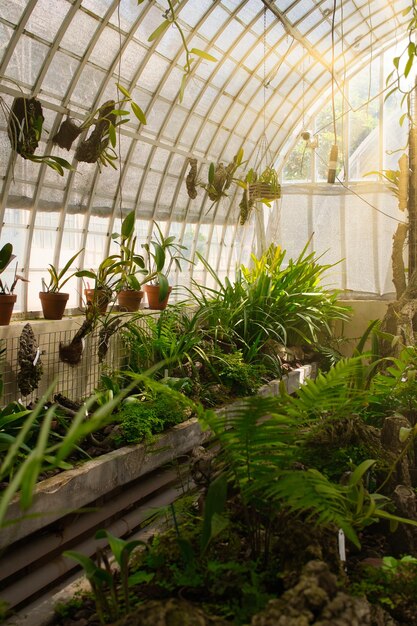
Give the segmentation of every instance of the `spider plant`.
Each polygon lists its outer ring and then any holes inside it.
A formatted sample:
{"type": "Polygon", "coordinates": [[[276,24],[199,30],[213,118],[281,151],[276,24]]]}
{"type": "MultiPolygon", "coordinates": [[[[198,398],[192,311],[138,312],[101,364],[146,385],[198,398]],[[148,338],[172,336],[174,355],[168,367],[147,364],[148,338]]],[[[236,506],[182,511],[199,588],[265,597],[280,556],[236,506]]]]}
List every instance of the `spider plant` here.
{"type": "Polygon", "coordinates": [[[337,304],[337,294],[326,289],[320,285],[320,280],[324,272],[332,266],[320,264],[313,253],[306,256],[306,247],[297,259],[289,261],[288,266],[284,268],[285,251],[273,244],[260,258],[252,257],[252,265],[250,269],[242,265],[238,270],[234,282],[226,278],[223,283],[212,267],[198,254],[200,260],[214,280],[216,287],[210,288],[203,287],[194,282],[193,295],[199,307],[199,313],[207,328],[214,329],[214,340],[220,342],[227,342],[241,349],[246,358],[250,360],[256,356],[269,338],[289,345],[302,342],[313,343],[317,341],[321,333],[332,335],[331,324],[335,319],[348,319],[348,309],[337,304]]]}

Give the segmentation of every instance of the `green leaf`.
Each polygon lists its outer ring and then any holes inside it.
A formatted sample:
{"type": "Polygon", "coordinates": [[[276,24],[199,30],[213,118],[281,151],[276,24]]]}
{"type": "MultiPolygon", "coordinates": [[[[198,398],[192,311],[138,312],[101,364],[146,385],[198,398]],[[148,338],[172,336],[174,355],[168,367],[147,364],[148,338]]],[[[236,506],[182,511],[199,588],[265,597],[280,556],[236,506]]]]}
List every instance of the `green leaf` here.
{"type": "Polygon", "coordinates": [[[116,83],[116,86],[119,91],[130,100],[131,100],[131,96],[129,92],[119,83],[116,83]]]}
{"type": "Polygon", "coordinates": [[[227,476],[223,473],[211,483],[207,492],[200,546],[203,553],[204,553],[213,537],[215,536],[213,531],[225,528],[221,514],[225,510],[227,494],[227,476]],[[213,527],[213,520],[215,515],[218,516],[213,527]]]}
{"type": "Polygon", "coordinates": [[[6,243],[2,248],[0,251],[0,272],[4,271],[12,260],[13,260],[13,247],[11,243],[6,243]]]}
{"type": "Polygon", "coordinates": [[[121,567],[122,561],[123,551],[127,544],[127,542],[115,536],[109,532],[103,529],[100,529],[96,532],[95,537],[97,539],[107,539],[109,545],[117,563],[121,567]]]}
{"type": "Polygon", "coordinates": [[[139,281],[135,275],[131,274],[126,277],[126,278],[129,288],[135,290],[139,291],[141,287],[141,285],[139,281]]]}
{"type": "Polygon", "coordinates": [[[156,270],[157,272],[161,272],[164,267],[166,258],[166,254],[164,249],[161,245],[156,242],[152,242],[154,248],[154,252],[153,254],[156,266],[156,270]]]}
{"type": "Polygon", "coordinates": [[[144,113],[137,103],[136,103],[132,101],[131,103],[131,107],[133,112],[138,120],[144,125],[148,124],[147,123],[146,117],[144,113]]]}
{"type": "Polygon", "coordinates": [[[163,34],[171,24],[170,20],[164,20],[153,32],[148,38],[148,42],[151,42],[157,39],[163,35],[163,34]]]}
{"type": "Polygon", "coordinates": [[[410,72],[413,65],[413,63],[414,57],[409,57],[404,70],[404,77],[407,78],[410,72]]]}
{"type": "Polygon", "coordinates": [[[134,231],[135,219],[135,210],[133,210],[125,217],[122,223],[121,231],[121,235],[123,240],[129,239],[132,235],[134,231]]]}
{"type": "Polygon", "coordinates": [[[117,109],[115,109],[111,111],[111,114],[113,114],[117,116],[125,116],[130,115],[129,111],[127,110],[117,109]]]}
{"type": "Polygon", "coordinates": [[[403,114],[402,114],[400,118],[399,119],[399,125],[402,126],[404,122],[408,117],[408,113],[407,112],[403,114]]]}
{"type": "Polygon", "coordinates": [[[188,78],[188,74],[184,74],[181,80],[179,95],[179,102],[182,103],[185,89],[188,78]]]}
{"type": "Polygon", "coordinates": [[[152,581],[155,576],[155,573],[150,573],[142,571],[139,570],[130,576],[129,575],[128,582],[129,586],[132,586],[140,584],[146,584],[152,581]]]}
{"type": "Polygon", "coordinates": [[[398,70],[400,59],[400,57],[394,57],[393,59],[393,63],[396,69],[398,70]]]}
{"type": "Polygon", "coordinates": [[[101,577],[100,573],[105,573],[97,567],[93,560],[86,556],[78,552],[72,550],[63,552],[63,556],[74,560],[82,566],[84,570],[86,576],[90,581],[93,580],[93,581],[99,577],[101,577]]]}
{"type": "Polygon", "coordinates": [[[397,91],[397,87],[395,87],[389,91],[385,96],[384,98],[384,102],[387,101],[390,96],[397,91]]]}
{"type": "Polygon", "coordinates": [[[61,271],[58,276],[59,279],[61,279],[69,269],[77,257],[78,256],[80,255],[83,250],[84,249],[81,249],[70,258],[61,271]]]}
{"type": "Polygon", "coordinates": [[[212,161],[212,163],[210,163],[208,174],[208,178],[209,184],[213,184],[214,180],[215,170],[215,165],[212,161]]]}
{"type": "Polygon", "coordinates": [[[217,62],[217,59],[213,56],[197,48],[192,48],[190,51],[191,54],[194,54],[206,60],[213,62],[217,62]]]}
{"type": "Polygon", "coordinates": [[[81,271],[77,271],[75,274],[76,277],[86,278],[90,278],[94,280],[96,278],[96,274],[94,272],[87,270],[79,270],[81,271]]]}
{"type": "Polygon", "coordinates": [[[115,147],[117,142],[116,137],[116,130],[113,124],[111,123],[109,123],[108,132],[110,142],[113,148],[115,147]]]}
{"type": "Polygon", "coordinates": [[[375,465],[376,461],[372,459],[368,459],[363,461],[360,465],[356,467],[349,479],[349,486],[354,486],[358,484],[362,479],[365,473],[374,465],[375,465]]]}
{"type": "Polygon", "coordinates": [[[237,153],[234,157],[234,159],[233,159],[236,165],[239,166],[242,162],[244,154],[244,152],[243,148],[240,148],[237,153]]]}
{"type": "Polygon", "coordinates": [[[402,427],[401,426],[399,433],[399,441],[403,443],[408,439],[413,429],[412,428],[402,427]]]}
{"type": "Polygon", "coordinates": [[[163,274],[159,273],[158,275],[158,279],[160,288],[159,295],[158,300],[159,298],[159,302],[161,302],[167,297],[169,289],[169,285],[167,277],[163,274]]]}

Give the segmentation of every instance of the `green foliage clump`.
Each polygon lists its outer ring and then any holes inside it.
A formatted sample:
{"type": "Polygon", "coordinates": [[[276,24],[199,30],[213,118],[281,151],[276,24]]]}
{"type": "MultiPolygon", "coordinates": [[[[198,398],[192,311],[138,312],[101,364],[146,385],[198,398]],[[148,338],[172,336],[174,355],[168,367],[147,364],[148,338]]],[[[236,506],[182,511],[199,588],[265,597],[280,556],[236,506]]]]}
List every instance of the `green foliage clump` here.
{"type": "Polygon", "coordinates": [[[159,419],[156,410],[144,402],[138,402],[136,403],[130,403],[125,406],[121,412],[122,440],[120,443],[125,442],[130,444],[139,442],[152,436],[152,434],[158,433],[163,430],[163,421],[159,419]]]}
{"type": "Polygon", "coordinates": [[[133,372],[142,372],[161,362],[166,362],[168,367],[182,369],[185,364],[193,364],[198,357],[198,346],[202,339],[202,335],[197,324],[197,317],[188,315],[180,306],[175,306],[161,312],[157,318],[147,316],[142,327],[132,323],[127,325],[122,336],[129,355],[128,365],[133,372]]]}
{"type": "Polygon", "coordinates": [[[224,283],[204,259],[200,258],[215,282],[215,287],[208,290],[194,283],[194,294],[198,307],[198,314],[208,334],[211,333],[217,345],[221,348],[224,344],[233,346],[241,351],[246,361],[252,361],[269,338],[287,345],[316,342],[321,334],[332,335],[331,324],[336,319],[346,320],[348,316],[348,309],[337,302],[338,294],[324,287],[321,283],[322,275],[332,266],[320,264],[314,254],[306,254],[306,247],[296,259],[285,262],[286,251],[272,244],[260,258],[252,257],[251,269],[241,265],[233,282],[226,278],[224,283]]]}
{"type": "Polygon", "coordinates": [[[378,470],[387,469],[389,463],[387,455],[381,445],[379,431],[375,428],[366,424],[361,417],[356,416],[351,417],[326,419],[311,429],[300,449],[299,461],[305,465],[316,469],[332,480],[338,482],[343,474],[371,457],[377,459],[378,470]]]}
{"type": "Polygon", "coordinates": [[[224,385],[237,395],[251,395],[255,394],[264,381],[266,370],[265,366],[245,362],[241,351],[237,351],[227,354],[218,352],[213,355],[212,364],[223,385],[224,385]]]}
{"type": "Polygon", "coordinates": [[[119,443],[124,443],[133,444],[150,438],[155,434],[159,433],[174,425],[182,422],[189,418],[190,414],[189,402],[178,393],[174,395],[168,388],[166,393],[161,390],[151,397],[147,399],[145,395],[135,398],[128,402],[124,403],[118,415],[121,423],[121,437],[119,443]]]}
{"type": "Polygon", "coordinates": [[[399,559],[389,556],[384,557],[380,565],[376,566],[367,565],[362,571],[360,580],[352,585],[352,592],[359,595],[365,595],[370,602],[383,605],[394,618],[405,624],[416,624],[415,609],[415,599],[417,595],[417,558],[407,555],[399,559]]]}
{"type": "Polygon", "coordinates": [[[398,357],[390,359],[391,363],[385,370],[377,373],[371,381],[369,403],[365,416],[368,421],[380,426],[385,416],[398,411],[408,417],[411,417],[414,423],[417,412],[417,351],[415,347],[410,346],[404,348],[398,357]]]}
{"type": "Polygon", "coordinates": [[[262,609],[276,593],[278,587],[277,580],[278,574],[277,563],[273,569],[266,568],[259,562],[249,558],[241,559],[242,537],[233,524],[229,526],[226,533],[222,533],[220,541],[214,540],[206,554],[199,553],[201,525],[196,518],[192,523],[181,524],[180,537],[173,531],[167,533],[154,539],[148,552],[144,554],[142,562],[138,564],[139,571],[146,571],[153,576],[152,583],[163,593],[176,594],[187,589],[187,595],[198,599],[209,612],[233,620],[233,625],[247,624],[254,613],[262,609]]]}

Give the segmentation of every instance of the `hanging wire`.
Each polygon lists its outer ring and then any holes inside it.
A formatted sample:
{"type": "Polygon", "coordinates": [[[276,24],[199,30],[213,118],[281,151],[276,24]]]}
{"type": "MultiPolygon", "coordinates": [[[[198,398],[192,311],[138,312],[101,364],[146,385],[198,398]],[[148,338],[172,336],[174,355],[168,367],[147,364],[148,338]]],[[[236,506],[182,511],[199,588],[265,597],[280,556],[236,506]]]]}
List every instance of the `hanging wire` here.
{"type": "MultiPolygon", "coordinates": [[[[267,8],[264,4],[263,13],[263,88],[263,113],[262,117],[263,121],[263,131],[262,136],[259,142],[254,164],[254,169],[261,168],[263,160],[266,162],[266,166],[270,165],[268,161],[269,151],[266,135],[266,91],[267,87],[266,82],[266,41],[267,19],[267,8]]],[[[278,71],[284,60],[284,56],[277,70],[278,71]]],[[[293,39],[287,51],[288,52],[294,40],[293,39]]]]}
{"type": "MultiPolygon", "coordinates": [[[[342,114],[348,101],[349,94],[346,89],[346,83],[347,67],[345,51],[344,32],[344,16],[343,1],[340,4],[340,28],[341,44],[343,64],[343,71],[342,94],[342,114]]],[[[346,165],[345,142],[345,117],[346,116],[342,115],[341,120],[341,141],[342,163],[343,168],[346,173],[346,165]]]]}
{"type": "MultiPolygon", "coordinates": [[[[119,196],[119,204],[120,218],[123,222],[123,214],[122,210],[123,206],[122,175],[122,170],[121,137],[121,125],[119,125],[117,131],[118,129],[118,148],[119,170],[118,190],[119,196]]],[[[117,7],[117,16],[119,39],[119,48],[117,76],[117,83],[120,84],[121,80],[121,60],[122,40],[121,25],[120,6],[120,2],[118,2],[117,7]]],[[[119,92],[116,86],[117,97],[117,101],[119,97],[119,92]]]]}
{"type": "MultiPolygon", "coordinates": [[[[357,197],[374,210],[392,220],[401,224],[407,224],[407,223],[385,212],[377,207],[367,200],[362,195],[355,191],[347,185],[336,175],[336,180],[343,188],[357,197]]],[[[326,162],[318,152],[315,152],[324,165],[328,166],[326,162]]]]}
{"type": "Polygon", "coordinates": [[[334,144],[337,144],[337,132],[336,121],[335,98],[335,20],[336,16],[337,0],[334,0],[333,4],[333,8],[331,28],[331,49],[332,53],[331,66],[331,77],[332,79],[331,84],[332,110],[333,126],[334,140],[334,144]]]}
{"type": "MultiPolygon", "coordinates": [[[[368,96],[368,103],[371,97],[372,81],[373,59],[373,30],[372,19],[371,4],[370,0],[368,0],[368,15],[370,30],[370,56],[369,73],[368,96]]],[[[368,107],[366,112],[368,115],[368,107]]]]}
{"type": "Polygon", "coordinates": [[[266,75],[266,39],[267,17],[267,8],[264,4],[263,13],[263,134],[266,135],[266,75]]]}

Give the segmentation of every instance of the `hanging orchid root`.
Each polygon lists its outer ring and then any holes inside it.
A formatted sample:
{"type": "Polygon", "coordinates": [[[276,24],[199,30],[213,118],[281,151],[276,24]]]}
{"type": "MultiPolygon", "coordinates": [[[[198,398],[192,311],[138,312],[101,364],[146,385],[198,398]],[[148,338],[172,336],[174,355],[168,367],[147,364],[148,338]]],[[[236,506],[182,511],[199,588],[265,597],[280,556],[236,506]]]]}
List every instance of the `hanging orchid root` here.
{"type": "Polygon", "coordinates": [[[195,199],[197,196],[197,159],[193,158],[189,158],[188,161],[189,161],[190,169],[188,174],[186,178],[186,186],[188,195],[191,199],[195,199]]]}
{"type": "Polygon", "coordinates": [[[250,198],[247,188],[243,192],[241,202],[239,203],[240,213],[240,225],[244,225],[247,221],[255,205],[254,199],[250,198]]]}
{"type": "Polygon", "coordinates": [[[10,142],[13,149],[24,158],[33,155],[39,144],[39,140],[41,135],[44,119],[42,107],[39,101],[34,98],[18,97],[14,99],[9,115],[7,131],[10,142]]]}
{"type": "Polygon", "coordinates": [[[82,126],[78,126],[70,117],[63,121],[58,132],[57,132],[52,139],[53,143],[57,144],[61,148],[68,150],[70,150],[73,143],[78,136],[82,133],[84,129],[82,126]]]}
{"type": "Polygon", "coordinates": [[[42,377],[43,371],[42,363],[39,354],[40,354],[37,342],[31,326],[28,322],[23,329],[19,341],[18,357],[19,371],[17,377],[18,386],[22,396],[26,397],[33,391],[38,388],[38,384],[42,377]]]}
{"type": "Polygon", "coordinates": [[[108,146],[110,140],[108,134],[110,124],[114,124],[116,119],[116,115],[112,113],[115,106],[115,101],[111,100],[103,104],[98,111],[98,119],[92,132],[88,138],[80,143],[75,153],[75,158],[79,161],[90,163],[94,163],[98,161],[102,153],[108,146]]]}
{"type": "Polygon", "coordinates": [[[86,336],[94,331],[98,320],[98,312],[95,307],[88,307],[86,311],[86,318],[70,343],[66,345],[60,343],[59,348],[59,354],[60,360],[67,363],[72,366],[76,365],[80,362],[84,347],[84,340],[86,336]]]}

